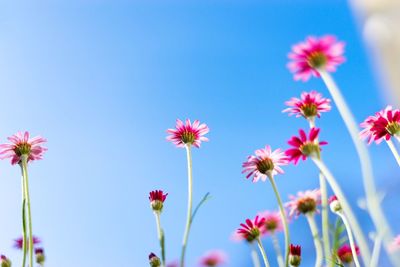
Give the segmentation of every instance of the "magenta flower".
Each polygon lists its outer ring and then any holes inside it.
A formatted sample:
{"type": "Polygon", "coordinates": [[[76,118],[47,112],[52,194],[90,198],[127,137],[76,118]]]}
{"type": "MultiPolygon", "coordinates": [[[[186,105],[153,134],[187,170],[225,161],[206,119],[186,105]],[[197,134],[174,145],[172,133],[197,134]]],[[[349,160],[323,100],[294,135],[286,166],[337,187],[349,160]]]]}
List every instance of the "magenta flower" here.
{"type": "Polygon", "coordinates": [[[319,119],[321,112],[326,112],[331,110],[330,99],[323,98],[321,94],[315,91],[309,92],[303,92],[300,98],[292,98],[284,104],[290,107],[282,111],[285,112],[289,112],[289,115],[296,115],[296,117],[302,116],[307,119],[313,119],[316,115],[319,119]]]}
{"type": "Polygon", "coordinates": [[[320,38],[310,36],[303,42],[297,44],[292,47],[292,52],[288,54],[288,57],[291,61],[287,66],[292,73],[294,73],[294,79],[305,81],[309,80],[311,76],[320,77],[318,70],[324,70],[330,72],[336,71],[336,67],[344,62],[346,60],[343,56],[345,43],[337,41],[335,36],[328,35],[320,38]]]}
{"type": "Polygon", "coordinates": [[[289,262],[291,266],[300,266],[301,262],[301,247],[300,245],[296,245],[290,244],[289,251],[289,262]]]}
{"type": "Polygon", "coordinates": [[[321,193],[319,189],[315,189],[313,190],[308,190],[303,192],[299,191],[296,196],[289,196],[290,201],[285,204],[285,205],[289,210],[289,216],[291,217],[295,216],[297,217],[301,214],[306,214],[318,212],[317,206],[321,204],[321,193]]]}
{"type": "Polygon", "coordinates": [[[163,204],[167,197],[168,193],[166,194],[164,194],[162,190],[160,190],[150,191],[149,196],[150,204],[153,210],[153,211],[160,212],[161,212],[163,208],[163,204]]]}
{"type": "Polygon", "coordinates": [[[258,239],[262,233],[262,231],[265,221],[265,219],[258,216],[256,216],[254,220],[246,219],[245,225],[244,223],[240,224],[241,228],[238,229],[237,232],[239,234],[245,239],[249,242],[251,242],[254,240],[258,239]]]}
{"type": "MultiPolygon", "coordinates": [[[[14,240],[14,247],[18,249],[22,249],[23,247],[23,238],[21,237],[14,240]]],[[[41,243],[41,241],[38,237],[34,236],[33,237],[33,244],[34,246],[41,243]]],[[[29,246],[29,243],[27,239],[27,246],[29,246]]]]}
{"type": "Polygon", "coordinates": [[[176,129],[168,129],[166,133],[171,134],[166,139],[174,144],[178,147],[183,147],[186,145],[192,145],[198,148],[200,147],[202,141],[208,141],[208,138],[203,136],[208,133],[210,128],[205,124],[200,124],[199,120],[195,120],[192,125],[191,120],[186,119],[185,125],[181,120],[177,119],[176,124],[176,129]]]}
{"type": "Polygon", "coordinates": [[[260,179],[265,182],[269,174],[273,176],[279,173],[281,174],[285,172],[279,167],[288,164],[287,156],[286,158],[285,153],[278,149],[272,152],[271,147],[267,145],[264,149],[259,149],[255,151],[255,156],[249,156],[246,162],[245,161],[242,165],[243,168],[242,173],[248,173],[246,176],[247,179],[253,176],[253,182],[257,182],[260,179]]]}
{"type": "Polygon", "coordinates": [[[266,234],[273,234],[276,232],[283,231],[283,224],[281,218],[280,212],[278,211],[264,211],[258,213],[258,216],[265,219],[263,229],[262,233],[266,234]]]}
{"type": "MultiPolygon", "coordinates": [[[[344,244],[337,250],[337,254],[340,260],[344,263],[350,263],[353,261],[353,257],[350,245],[346,244],[344,244]]],[[[356,254],[358,255],[360,254],[358,246],[355,246],[356,254]]]]}
{"type": "Polygon", "coordinates": [[[392,252],[399,251],[400,249],[400,235],[397,235],[390,244],[389,247],[390,252],[392,252]]]}
{"type": "Polygon", "coordinates": [[[320,153],[320,146],[328,143],[324,141],[318,143],[318,137],[320,129],[315,127],[311,128],[308,137],[307,136],[304,130],[300,129],[299,132],[299,137],[293,136],[288,142],[288,144],[294,147],[285,151],[285,153],[288,157],[289,161],[293,161],[296,166],[301,157],[304,161],[308,156],[311,156],[320,153]]]}
{"type": "Polygon", "coordinates": [[[227,262],[227,256],[225,252],[220,250],[211,250],[213,251],[206,252],[201,258],[199,262],[199,265],[205,267],[212,267],[219,266],[227,262]]]}
{"type": "Polygon", "coordinates": [[[7,138],[12,144],[0,144],[0,159],[11,158],[11,164],[16,164],[20,162],[22,155],[27,155],[29,161],[38,160],[42,159],[44,153],[48,149],[41,145],[47,140],[39,136],[33,138],[29,138],[29,132],[25,131],[26,132],[19,132],[7,138]]]}

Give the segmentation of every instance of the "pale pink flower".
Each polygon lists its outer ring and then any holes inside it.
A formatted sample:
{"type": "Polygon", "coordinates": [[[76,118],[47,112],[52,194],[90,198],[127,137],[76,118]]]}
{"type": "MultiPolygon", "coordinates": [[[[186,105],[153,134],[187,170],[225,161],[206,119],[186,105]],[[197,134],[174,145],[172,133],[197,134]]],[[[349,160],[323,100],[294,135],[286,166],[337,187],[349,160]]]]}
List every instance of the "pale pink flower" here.
{"type": "Polygon", "coordinates": [[[287,64],[289,69],[294,75],[294,79],[305,81],[309,80],[311,76],[320,77],[318,70],[324,70],[330,72],[336,71],[337,66],[343,63],[346,60],[343,56],[345,43],[337,41],[336,37],[331,35],[327,35],[320,38],[310,36],[303,42],[297,44],[292,47],[292,51],[288,54],[288,58],[292,61],[287,64]]]}
{"type": "Polygon", "coordinates": [[[198,148],[200,147],[202,141],[208,141],[208,138],[203,136],[208,133],[209,129],[207,125],[203,123],[201,125],[198,120],[194,120],[193,125],[190,120],[186,119],[185,123],[178,119],[177,118],[176,125],[176,129],[168,129],[167,132],[169,135],[166,139],[174,144],[178,147],[183,147],[186,145],[192,145],[198,148]]]}
{"type": "Polygon", "coordinates": [[[321,193],[319,189],[315,189],[313,190],[308,190],[303,192],[299,191],[296,196],[292,196],[294,195],[289,196],[290,201],[285,204],[285,205],[289,210],[289,216],[291,217],[295,216],[297,217],[301,214],[305,214],[318,212],[317,206],[321,204],[321,193]]]}
{"type": "Polygon", "coordinates": [[[321,94],[315,91],[309,92],[302,92],[300,99],[294,97],[284,103],[290,107],[282,111],[285,112],[289,112],[289,115],[296,115],[296,117],[302,117],[309,119],[313,119],[316,115],[319,119],[321,112],[327,112],[331,110],[330,99],[323,98],[321,94]]]}
{"type": "Polygon", "coordinates": [[[390,244],[389,247],[390,252],[392,252],[399,251],[400,249],[400,235],[397,235],[390,244]]]}
{"type": "Polygon", "coordinates": [[[272,151],[270,146],[266,145],[265,149],[259,149],[255,151],[255,156],[249,156],[247,159],[242,165],[243,168],[242,173],[248,173],[246,176],[247,179],[253,176],[253,182],[257,182],[260,179],[265,182],[269,174],[273,176],[279,173],[281,174],[285,172],[279,167],[289,164],[284,152],[279,149],[272,151]]]}
{"type": "Polygon", "coordinates": [[[37,160],[41,160],[45,151],[48,149],[41,145],[47,140],[39,136],[34,137],[30,138],[29,132],[25,131],[26,132],[18,132],[7,139],[12,143],[10,144],[0,144],[0,159],[11,158],[11,164],[16,164],[20,162],[22,155],[27,155],[29,161],[37,160]]]}
{"type": "Polygon", "coordinates": [[[214,267],[222,265],[227,262],[227,256],[225,252],[220,250],[211,250],[213,251],[209,251],[204,254],[199,261],[199,265],[205,267],[214,267]]]}
{"type": "Polygon", "coordinates": [[[264,224],[264,228],[262,232],[265,234],[273,234],[280,231],[283,231],[283,225],[280,213],[279,211],[264,211],[258,213],[258,216],[265,219],[264,224]]]}

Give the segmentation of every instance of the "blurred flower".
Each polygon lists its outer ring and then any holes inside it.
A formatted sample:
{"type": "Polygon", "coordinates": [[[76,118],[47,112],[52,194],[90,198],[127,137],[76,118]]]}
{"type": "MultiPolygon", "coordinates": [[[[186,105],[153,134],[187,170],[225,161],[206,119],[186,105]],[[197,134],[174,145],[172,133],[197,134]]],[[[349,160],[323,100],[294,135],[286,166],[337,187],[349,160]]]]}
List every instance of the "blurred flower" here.
{"type": "Polygon", "coordinates": [[[183,147],[186,145],[192,145],[199,148],[202,141],[208,141],[208,138],[203,136],[208,133],[210,128],[205,124],[200,124],[199,120],[195,120],[192,125],[191,120],[186,119],[185,125],[181,120],[177,119],[176,124],[176,129],[168,129],[166,133],[171,134],[167,138],[167,140],[173,143],[178,147],[183,147]]]}
{"type": "Polygon", "coordinates": [[[149,256],[149,263],[151,267],[160,267],[161,265],[161,261],[154,253],[150,253],[149,256]]]}
{"type": "Polygon", "coordinates": [[[261,178],[262,181],[266,181],[269,174],[273,176],[280,172],[280,174],[284,173],[280,166],[287,165],[288,163],[285,153],[280,150],[282,149],[277,149],[272,152],[271,147],[267,145],[264,149],[259,149],[255,151],[255,156],[248,156],[247,161],[242,164],[243,169],[241,173],[248,173],[246,176],[247,179],[253,176],[253,182],[257,182],[261,178]]]}
{"type": "Polygon", "coordinates": [[[289,115],[296,115],[296,117],[302,116],[307,119],[312,119],[316,116],[320,118],[321,112],[326,112],[331,110],[330,99],[323,98],[321,94],[315,91],[309,92],[303,92],[300,99],[294,97],[284,103],[290,107],[282,111],[285,112],[289,112],[289,115]]]}
{"type": "Polygon", "coordinates": [[[163,208],[163,204],[168,194],[169,193],[165,194],[164,195],[162,190],[154,190],[156,191],[152,191],[149,193],[149,197],[151,208],[156,212],[161,212],[163,208]]]}
{"type": "MultiPolygon", "coordinates": [[[[14,240],[14,247],[18,249],[22,249],[23,247],[23,237],[21,237],[14,240]]],[[[34,236],[33,237],[33,244],[34,246],[41,243],[41,241],[38,237],[34,236]]],[[[27,239],[27,246],[29,246],[29,242],[27,239]]]]}
{"type": "Polygon", "coordinates": [[[337,195],[334,195],[329,198],[329,204],[331,211],[335,213],[341,211],[342,209],[341,205],[339,201],[336,196],[337,195]]]}
{"type": "Polygon", "coordinates": [[[225,263],[226,263],[227,257],[226,253],[224,251],[218,250],[211,250],[213,251],[206,252],[202,257],[199,262],[200,264],[200,266],[209,267],[213,267],[221,265],[225,263]]]}
{"type": "Polygon", "coordinates": [[[240,224],[241,228],[238,229],[237,232],[239,234],[245,239],[249,242],[251,242],[259,238],[265,222],[265,218],[259,218],[259,216],[256,216],[254,220],[246,219],[246,223],[244,224],[240,224]]]}
{"type": "Polygon", "coordinates": [[[295,215],[297,217],[301,214],[303,214],[314,213],[318,211],[317,206],[321,204],[321,193],[319,189],[316,189],[312,190],[308,190],[303,192],[299,191],[296,196],[288,196],[291,200],[284,205],[288,208],[289,208],[289,216],[292,217],[295,215]]]}
{"type": "Polygon", "coordinates": [[[400,235],[397,235],[390,244],[389,247],[390,252],[394,252],[400,250],[400,235]]]}
{"type": "Polygon", "coordinates": [[[278,231],[283,231],[283,226],[280,213],[279,211],[272,211],[274,212],[268,211],[258,212],[258,216],[265,219],[264,224],[264,228],[262,232],[265,234],[273,234],[278,231]]]}
{"type": "Polygon", "coordinates": [[[179,262],[178,261],[175,261],[167,263],[166,267],[179,267],[179,262]]]}
{"type": "Polygon", "coordinates": [[[307,157],[320,153],[320,145],[325,145],[328,143],[323,141],[318,143],[318,136],[321,129],[313,127],[310,130],[308,138],[304,130],[300,129],[299,132],[299,137],[293,136],[288,142],[288,144],[294,147],[285,151],[286,155],[289,157],[289,161],[293,161],[296,166],[301,157],[304,161],[307,157]]]}
{"type": "Polygon", "coordinates": [[[11,164],[16,164],[20,162],[22,155],[26,155],[29,161],[38,160],[42,159],[44,153],[48,149],[41,145],[47,140],[39,136],[33,138],[29,138],[29,132],[25,131],[26,132],[18,132],[7,139],[12,143],[10,144],[0,144],[0,159],[11,158],[11,164]]]}
{"type": "Polygon", "coordinates": [[[43,265],[45,261],[45,257],[44,250],[43,248],[36,248],[35,250],[36,262],[41,265],[43,265]]]}
{"type": "Polygon", "coordinates": [[[4,255],[0,255],[0,266],[3,267],[11,267],[11,265],[12,265],[10,260],[4,255]]]}
{"type": "Polygon", "coordinates": [[[300,245],[296,245],[290,244],[289,253],[289,262],[291,266],[300,266],[301,262],[301,247],[300,245]]]}
{"type": "Polygon", "coordinates": [[[305,81],[309,80],[311,76],[320,77],[318,70],[324,70],[330,72],[336,71],[336,67],[346,60],[343,56],[345,43],[337,41],[335,36],[328,35],[320,38],[310,36],[303,42],[297,44],[292,47],[292,51],[288,54],[288,58],[292,61],[287,64],[289,69],[294,75],[294,79],[305,81]]]}
{"type": "MultiPolygon", "coordinates": [[[[353,257],[350,245],[346,244],[344,244],[337,250],[337,254],[340,260],[344,263],[350,263],[353,261],[353,257]]],[[[355,249],[358,256],[360,254],[358,246],[355,246],[355,249]]]]}

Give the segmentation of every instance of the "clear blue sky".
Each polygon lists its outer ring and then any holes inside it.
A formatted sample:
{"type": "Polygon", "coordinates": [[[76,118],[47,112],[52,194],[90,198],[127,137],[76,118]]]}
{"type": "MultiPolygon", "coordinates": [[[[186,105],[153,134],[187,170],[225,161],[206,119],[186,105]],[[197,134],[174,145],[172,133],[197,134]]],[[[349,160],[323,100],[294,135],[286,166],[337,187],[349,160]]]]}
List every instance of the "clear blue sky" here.
{"type": "MultiPolygon", "coordinates": [[[[334,75],[359,121],[387,104],[377,83],[354,19],[346,1],[296,1],[296,6],[288,1],[196,1],[74,1],[14,1],[0,4],[0,136],[2,140],[17,131],[26,129],[47,138],[49,150],[44,160],[30,165],[30,179],[35,233],[43,239],[50,267],[95,266],[147,267],[147,254],[152,251],[158,252],[155,222],[147,199],[148,191],[159,188],[170,192],[162,218],[167,240],[167,256],[171,259],[178,259],[186,212],[186,176],[185,153],[165,141],[166,129],[174,126],[176,118],[198,118],[210,126],[209,142],[194,151],[194,196],[197,201],[208,191],[214,196],[202,209],[194,223],[188,250],[188,266],[196,266],[197,259],[205,250],[217,248],[226,250],[230,256],[230,267],[250,266],[246,244],[231,243],[229,236],[245,218],[254,216],[257,211],[275,208],[276,203],[268,183],[253,184],[241,175],[241,162],[255,150],[269,143],[274,147],[286,147],[286,140],[301,127],[307,127],[304,121],[281,114],[284,101],[306,90],[314,89],[328,95],[320,79],[314,79],[308,83],[294,82],[286,67],[286,56],[292,44],[303,39],[309,34],[334,34],[347,43],[346,54],[348,60],[334,75]]],[[[363,193],[357,157],[337,110],[334,109],[317,122],[322,128],[322,138],[330,143],[324,150],[326,160],[350,197],[366,231],[372,230],[367,214],[356,207],[355,202],[363,193]]],[[[20,180],[18,167],[11,167],[8,162],[0,162],[0,250],[15,259],[15,266],[20,262],[19,254],[12,249],[12,241],[20,232],[20,180]]],[[[396,232],[400,232],[400,214],[395,209],[399,201],[398,169],[387,147],[373,145],[370,149],[373,155],[377,183],[388,195],[383,203],[396,232]]],[[[317,173],[310,162],[285,168],[286,174],[276,178],[283,197],[298,191],[317,187],[317,173]]],[[[294,243],[302,243],[310,258],[304,260],[304,267],[313,262],[313,244],[303,217],[291,225],[294,243]]],[[[271,255],[271,242],[266,239],[267,249],[271,255]]]]}

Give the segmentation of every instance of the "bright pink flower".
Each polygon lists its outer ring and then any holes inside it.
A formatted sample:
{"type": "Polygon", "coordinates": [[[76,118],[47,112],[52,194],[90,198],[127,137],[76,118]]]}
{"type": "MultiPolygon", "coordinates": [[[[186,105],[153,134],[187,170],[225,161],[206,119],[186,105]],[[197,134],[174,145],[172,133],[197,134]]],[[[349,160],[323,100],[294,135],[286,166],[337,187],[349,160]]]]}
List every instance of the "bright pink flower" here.
{"type": "Polygon", "coordinates": [[[305,81],[309,80],[311,76],[319,77],[320,75],[318,69],[324,70],[330,72],[336,71],[336,67],[346,60],[343,56],[345,43],[337,41],[336,37],[329,35],[319,38],[310,36],[303,42],[297,44],[292,47],[292,52],[288,54],[288,58],[293,61],[288,63],[288,67],[291,72],[294,73],[294,79],[305,81]]]}
{"type": "Polygon", "coordinates": [[[313,118],[316,116],[320,118],[321,112],[326,112],[331,110],[330,99],[323,98],[321,94],[315,91],[309,92],[303,92],[300,99],[294,97],[284,103],[290,107],[282,111],[285,112],[289,112],[289,115],[296,115],[296,117],[302,116],[305,118],[313,118]]]}
{"type": "Polygon", "coordinates": [[[192,125],[191,120],[186,119],[185,125],[181,120],[177,119],[176,124],[176,129],[168,129],[166,133],[171,134],[166,139],[174,144],[178,147],[183,147],[186,145],[192,145],[198,148],[200,147],[202,141],[208,141],[208,138],[203,136],[208,133],[210,128],[205,124],[200,124],[199,120],[195,120],[192,125]]]}
{"type": "Polygon", "coordinates": [[[28,155],[28,161],[38,160],[42,159],[44,152],[48,150],[41,145],[47,140],[39,136],[33,138],[29,138],[29,132],[25,131],[26,132],[19,132],[8,138],[11,144],[0,144],[0,159],[11,158],[11,164],[16,164],[20,162],[22,155],[28,155]]]}
{"type": "Polygon", "coordinates": [[[293,161],[296,166],[301,157],[304,160],[309,156],[320,153],[320,146],[328,143],[324,141],[318,143],[318,137],[320,129],[318,128],[311,128],[308,138],[304,130],[300,129],[299,132],[299,137],[293,136],[288,142],[288,144],[294,147],[285,151],[286,155],[289,157],[289,161],[293,161]]]}
{"type": "MultiPolygon", "coordinates": [[[[337,254],[340,260],[344,263],[350,263],[353,261],[353,257],[350,245],[346,244],[344,244],[337,250],[337,254]]],[[[356,254],[358,255],[360,254],[358,246],[355,246],[356,254]]]]}
{"type": "Polygon", "coordinates": [[[150,191],[149,196],[150,204],[152,209],[157,212],[161,212],[163,208],[163,204],[167,197],[168,193],[166,194],[164,194],[162,190],[161,190],[150,191]]]}
{"type": "MultiPolygon", "coordinates": [[[[14,247],[18,249],[22,249],[23,247],[23,238],[21,237],[14,240],[14,247]]],[[[41,241],[38,237],[34,236],[33,237],[33,244],[34,246],[41,243],[41,241]]],[[[27,240],[27,246],[29,246],[29,240],[27,240]]]]}
{"type": "Polygon", "coordinates": [[[262,233],[266,234],[272,234],[278,231],[283,231],[283,224],[281,218],[280,212],[278,211],[262,211],[264,212],[259,212],[258,215],[260,218],[264,218],[265,220],[262,233]]]}
{"type": "Polygon", "coordinates": [[[400,235],[397,235],[390,244],[389,247],[390,252],[392,252],[399,251],[400,249],[400,235]]]}
{"type": "Polygon", "coordinates": [[[270,173],[273,176],[279,173],[281,174],[285,172],[279,167],[288,164],[287,156],[286,158],[284,151],[283,153],[280,149],[277,149],[272,152],[271,147],[267,145],[264,149],[259,149],[255,151],[255,156],[249,156],[246,162],[245,161],[242,165],[243,168],[242,173],[247,173],[246,178],[253,176],[253,182],[257,182],[261,178],[262,181],[265,181],[270,173]]]}
{"type": "Polygon", "coordinates": [[[291,217],[295,216],[297,217],[301,214],[305,214],[318,212],[317,206],[321,204],[321,193],[319,189],[315,189],[313,190],[308,190],[303,192],[299,191],[296,196],[289,196],[290,201],[285,204],[285,205],[289,210],[289,216],[291,217]]]}
{"type": "Polygon", "coordinates": [[[225,252],[220,250],[213,250],[205,253],[201,258],[199,262],[200,266],[208,267],[212,267],[219,266],[227,262],[227,256],[225,252]]]}
{"type": "Polygon", "coordinates": [[[246,219],[245,225],[244,223],[240,224],[241,228],[238,229],[237,232],[239,234],[245,239],[249,242],[251,242],[254,240],[258,239],[262,233],[262,230],[265,222],[265,218],[261,218],[257,215],[254,220],[246,219]]]}

